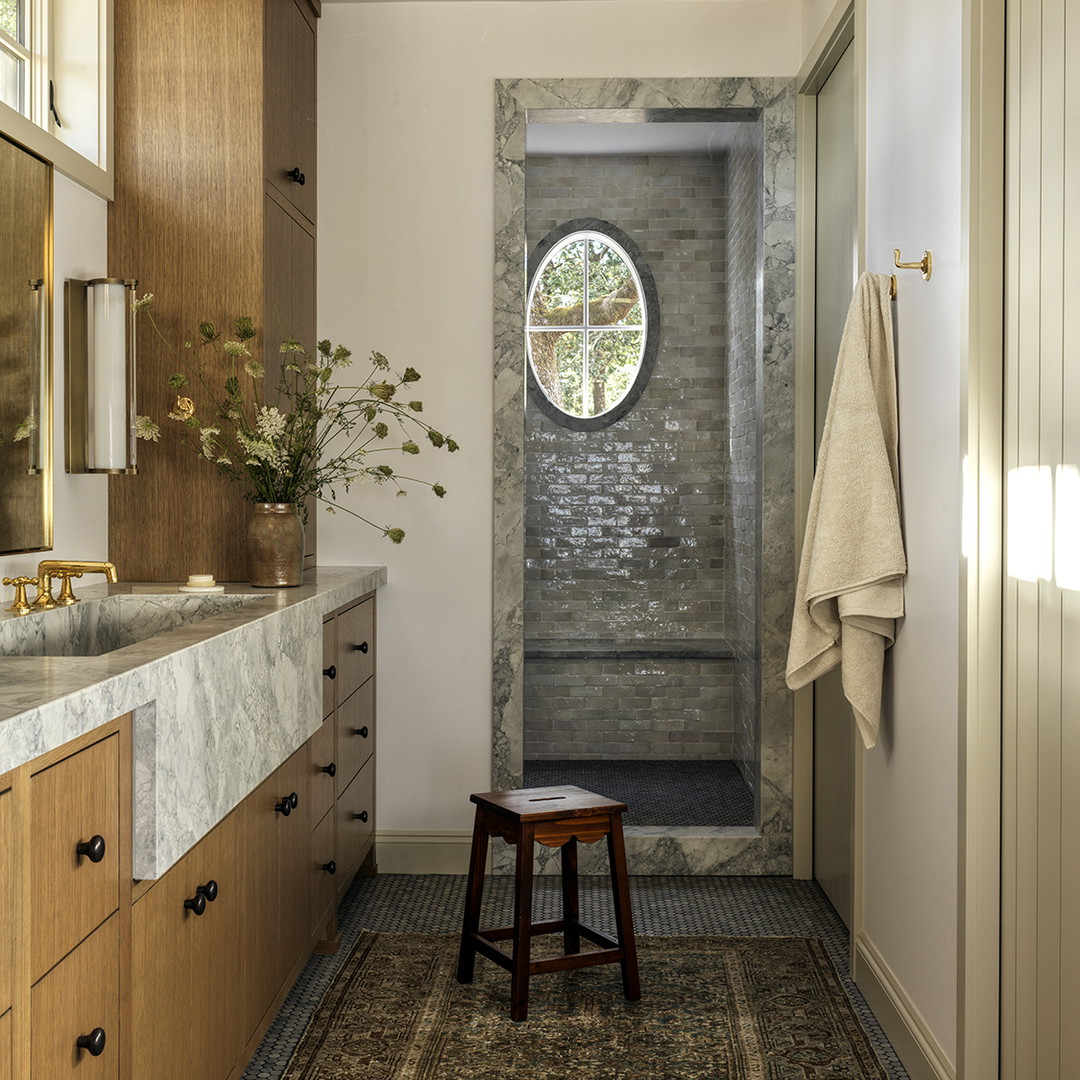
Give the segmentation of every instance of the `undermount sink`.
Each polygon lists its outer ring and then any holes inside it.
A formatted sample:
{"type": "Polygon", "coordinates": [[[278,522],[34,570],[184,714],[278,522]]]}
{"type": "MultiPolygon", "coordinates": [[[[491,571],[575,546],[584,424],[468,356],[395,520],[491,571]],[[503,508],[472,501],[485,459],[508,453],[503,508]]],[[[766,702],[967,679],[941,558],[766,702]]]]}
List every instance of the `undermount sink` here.
{"type": "Polygon", "coordinates": [[[209,595],[129,594],[125,593],[81,601],[76,604],[0,622],[0,656],[90,657],[102,655],[264,599],[258,596],[219,594],[209,595]]]}

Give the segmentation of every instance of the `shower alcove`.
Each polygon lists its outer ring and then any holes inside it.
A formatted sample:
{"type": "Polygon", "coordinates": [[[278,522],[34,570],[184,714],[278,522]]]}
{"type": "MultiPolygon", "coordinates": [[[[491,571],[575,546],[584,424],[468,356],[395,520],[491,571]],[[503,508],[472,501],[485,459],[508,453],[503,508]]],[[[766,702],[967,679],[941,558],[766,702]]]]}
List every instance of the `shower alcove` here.
{"type": "MultiPolygon", "coordinates": [[[[631,872],[642,874],[789,873],[791,868],[791,697],[782,683],[792,579],[794,190],[793,93],[788,79],[516,80],[496,84],[496,370],[493,780],[496,789],[572,782],[629,801],[627,849],[631,872]],[[613,225],[634,240],[655,278],[660,328],[651,376],[633,407],[603,424],[564,423],[523,392],[528,364],[525,347],[526,254],[575,219],[613,225]],[[613,767],[633,798],[611,789],[613,767]],[[646,791],[662,796],[652,807],[646,791]]],[[[508,869],[507,852],[495,849],[495,865],[508,869]]],[[[540,851],[541,868],[552,866],[551,853],[540,851]]]]}

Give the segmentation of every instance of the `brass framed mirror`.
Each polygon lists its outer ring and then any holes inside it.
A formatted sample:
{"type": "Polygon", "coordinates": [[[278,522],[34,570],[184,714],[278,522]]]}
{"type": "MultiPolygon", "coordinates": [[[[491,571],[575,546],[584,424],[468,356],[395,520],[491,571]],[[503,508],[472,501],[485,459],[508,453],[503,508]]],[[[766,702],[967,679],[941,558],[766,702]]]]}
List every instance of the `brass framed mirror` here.
{"type": "Polygon", "coordinates": [[[46,550],[52,548],[52,373],[50,340],[52,281],[52,166],[47,162],[0,135],[0,555],[46,550]]]}

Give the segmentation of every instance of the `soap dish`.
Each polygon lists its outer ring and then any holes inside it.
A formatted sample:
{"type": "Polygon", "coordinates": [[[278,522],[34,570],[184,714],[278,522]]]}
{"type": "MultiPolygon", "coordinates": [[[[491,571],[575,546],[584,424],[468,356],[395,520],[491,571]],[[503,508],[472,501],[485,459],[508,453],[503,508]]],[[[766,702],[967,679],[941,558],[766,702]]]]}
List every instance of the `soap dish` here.
{"type": "Polygon", "coordinates": [[[225,585],[217,584],[212,586],[200,587],[182,585],[178,586],[178,592],[183,593],[202,594],[219,593],[224,591],[225,585]]]}

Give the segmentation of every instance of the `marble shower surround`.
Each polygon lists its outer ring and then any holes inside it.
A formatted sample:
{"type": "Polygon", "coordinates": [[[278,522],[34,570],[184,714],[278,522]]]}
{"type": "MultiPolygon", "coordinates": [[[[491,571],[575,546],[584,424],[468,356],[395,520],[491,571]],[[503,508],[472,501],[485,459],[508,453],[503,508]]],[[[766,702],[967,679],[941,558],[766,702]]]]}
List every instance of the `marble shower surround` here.
{"type": "MultiPolygon", "coordinates": [[[[733,120],[761,120],[763,145],[763,257],[760,319],[759,366],[762,407],[761,627],[760,684],[761,759],[760,816],[758,829],[630,829],[627,843],[631,872],[659,874],[746,873],[785,874],[791,870],[791,698],[782,680],[793,583],[794,94],[792,80],[767,78],[703,78],[695,79],[625,79],[497,80],[496,85],[495,238],[495,312],[493,788],[520,787],[522,774],[524,645],[523,412],[522,408],[525,275],[522,254],[525,242],[524,137],[528,109],[729,109],[733,120]]],[[[496,849],[496,866],[507,868],[506,853],[496,849]]]]}

